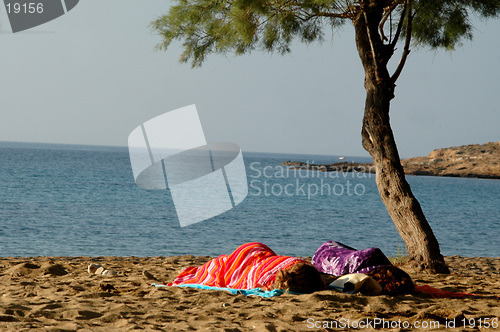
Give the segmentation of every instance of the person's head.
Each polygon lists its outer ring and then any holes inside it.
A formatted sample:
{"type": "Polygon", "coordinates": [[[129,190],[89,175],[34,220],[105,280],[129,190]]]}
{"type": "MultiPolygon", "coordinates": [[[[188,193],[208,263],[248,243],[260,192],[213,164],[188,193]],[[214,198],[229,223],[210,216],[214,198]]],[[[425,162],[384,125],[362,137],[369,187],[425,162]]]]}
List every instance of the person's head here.
{"type": "Polygon", "coordinates": [[[374,279],[383,287],[382,294],[390,295],[394,295],[405,294],[413,293],[414,289],[414,285],[412,279],[407,273],[400,269],[394,266],[382,266],[371,271],[366,273],[366,274],[374,279]]]}
{"type": "Polygon", "coordinates": [[[312,265],[305,263],[297,263],[289,268],[278,271],[274,284],[274,288],[277,289],[289,290],[298,293],[309,293],[320,290],[325,289],[325,285],[318,270],[312,265]]]}

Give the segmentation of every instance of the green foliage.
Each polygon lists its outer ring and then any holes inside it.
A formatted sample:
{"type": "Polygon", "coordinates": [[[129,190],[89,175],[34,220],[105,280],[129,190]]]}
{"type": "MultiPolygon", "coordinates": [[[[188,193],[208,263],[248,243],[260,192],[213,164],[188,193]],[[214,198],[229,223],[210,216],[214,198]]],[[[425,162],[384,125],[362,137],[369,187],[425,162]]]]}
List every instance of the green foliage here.
{"type": "Polygon", "coordinates": [[[168,13],[160,17],[151,24],[152,28],[161,34],[162,41],[158,48],[166,50],[174,40],[182,40],[184,50],[180,58],[181,63],[191,61],[193,66],[200,66],[208,54],[233,52],[237,55],[246,53],[256,49],[272,52],[288,53],[292,42],[296,39],[306,43],[323,40],[326,27],[336,27],[349,20],[354,20],[360,16],[368,5],[375,4],[384,7],[384,11],[389,19],[383,22],[380,30],[386,42],[394,44],[401,41],[396,31],[398,26],[403,27],[401,35],[405,35],[405,27],[411,14],[412,22],[411,35],[415,44],[437,48],[453,49],[465,40],[472,39],[473,29],[470,19],[472,15],[481,18],[497,17],[500,12],[500,0],[360,0],[356,1],[311,0],[176,0],[177,4],[171,7],[168,13]],[[407,7],[411,8],[410,14],[402,9],[407,7]]]}
{"type": "Polygon", "coordinates": [[[412,36],[416,43],[430,46],[432,48],[438,48],[440,47],[452,50],[464,40],[472,40],[473,34],[473,27],[470,21],[471,13],[483,18],[495,17],[499,15],[500,9],[500,0],[472,1],[468,0],[440,1],[423,0],[416,3],[415,6],[416,11],[414,15],[413,23],[412,36]]]}
{"type": "Polygon", "coordinates": [[[324,24],[335,25],[344,23],[339,17],[320,15],[340,10],[334,1],[316,0],[291,1],[241,0],[210,1],[206,0],[178,0],[176,5],[172,6],[167,14],[160,17],[151,24],[152,28],[160,33],[164,39],[158,48],[166,50],[173,40],[183,40],[184,51],[180,58],[181,63],[192,60],[192,66],[200,66],[208,53],[222,53],[233,52],[238,55],[257,49],[269,51],[276,51],[282,54],[290,51],[290,45],[295,37],[307,43],[322,39],[324,24]]]}
{"type": "Polygon", "coordinates": [[[390,257],[388,258],[390,262],[394,265],[400,265],[406,263],[409,259],[409,252],[407,247],[404,243],[403,245],[399,244],[397,246],[397,251],[394,257],[390,257]]]}

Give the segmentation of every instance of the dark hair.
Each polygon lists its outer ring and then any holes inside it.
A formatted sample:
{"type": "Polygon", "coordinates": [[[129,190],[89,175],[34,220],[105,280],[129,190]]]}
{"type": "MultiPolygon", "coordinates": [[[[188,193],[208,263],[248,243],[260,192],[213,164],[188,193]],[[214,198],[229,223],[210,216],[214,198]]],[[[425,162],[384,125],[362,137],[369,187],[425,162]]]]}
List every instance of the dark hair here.
{"type": "Polygon", "coordinates": [[[274,283],[274,288],[277,289],[289,290],[298,293],[312,293],[312,292],[325,289],[325,285],[318,270],[310,264],[304,263],[296,263],[292,267],[278,271],[274,283]]]}
{"type": "Polygon", "coordinates": [[[414,289],[414,284],[411,278],[407,273],[400,269],[394,266],[382,266],[371,271],[366,273],[366,274],[374,279],[383,287],[382,294],[391,295],[396,295],[413,293],[414,289]]]}

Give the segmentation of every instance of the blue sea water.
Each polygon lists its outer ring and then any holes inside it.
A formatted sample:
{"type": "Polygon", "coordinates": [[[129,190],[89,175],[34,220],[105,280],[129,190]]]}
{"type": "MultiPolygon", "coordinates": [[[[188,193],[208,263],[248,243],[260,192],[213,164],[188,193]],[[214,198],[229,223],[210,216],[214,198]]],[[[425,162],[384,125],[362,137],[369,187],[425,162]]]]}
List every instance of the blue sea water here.
{"type": "MultiPolygon", "coordinates": [[[[303,256],[311,256],[322,243],[329,240],[336,240],[357,248],[379,247],[390,257],[404,250],[404,245],[378,195],[374,175],[362,173],[325,173],[306,171],[293,171],[279,165],[286,160],[299,160],[313,162],[338,162],[338,156],[287,155],[244,152],[250,193],[243,202],[228,212],[208,220],[185,227],[180,227],[173,202],[168,190],[144,190],[134,183],[127,148],[9,143],[0,143],[0,256],[124,256],[217,255],[230,252],[243,243],[253,241],[263,242],[280,254],[303,256]]],[[[500,180],[407,176],[408,180],[426,215],[438,239],[443,255],[479,256],[500,257],[500,180]]],[[[367,158],[347,157],[347,161],[367,162],[367,158]]]]}

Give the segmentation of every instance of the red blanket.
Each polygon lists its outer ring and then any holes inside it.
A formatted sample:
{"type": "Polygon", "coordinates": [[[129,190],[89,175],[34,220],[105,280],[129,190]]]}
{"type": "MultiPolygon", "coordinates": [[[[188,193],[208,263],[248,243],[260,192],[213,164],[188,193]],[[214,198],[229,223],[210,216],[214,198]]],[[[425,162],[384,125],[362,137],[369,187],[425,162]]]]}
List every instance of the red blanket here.
{"type": "Polygon", "coordinates": [[[240,245],[231,255],[222,255],[211,260],[202,266],[196,267],[189,267],[179,274],[173,282],[167,285],[172,286],[187,284],[200,284],[217,287],[224,287],[238,289],[247,289],[260,288],[271,289],[277,273],[280,269],[286,269],[299,262],[308,263],[307,261],[295,257],[285,256],[278,256],[270,248],[263,244],[255,242],[240,245]]]}

